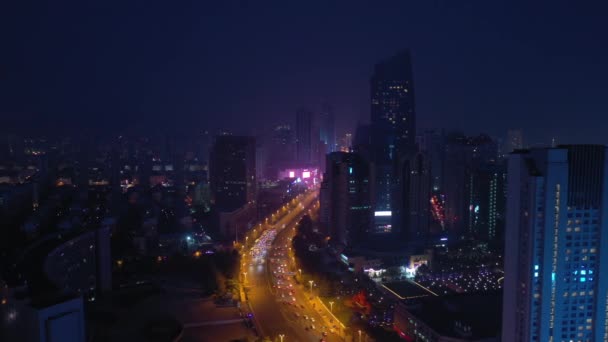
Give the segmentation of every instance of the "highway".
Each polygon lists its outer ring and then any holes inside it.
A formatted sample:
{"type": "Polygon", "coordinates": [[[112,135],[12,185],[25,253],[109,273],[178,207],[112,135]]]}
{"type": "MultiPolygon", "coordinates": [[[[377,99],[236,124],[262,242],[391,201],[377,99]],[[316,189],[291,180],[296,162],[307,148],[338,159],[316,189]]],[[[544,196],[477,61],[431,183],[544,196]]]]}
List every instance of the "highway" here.
{"type": "MultiPolygon", "coordinates": [[[[249,243],[244,248],[242,263],[242,278],[245,285],[249,306],[253,314],[256,326],[261,336],[268,337],[273,341],[281,341],[285,342],[298,341],[343,341],[331,324],[336,324],[318,301],[311,302],[310,284],[298,285],[295,281],[296,270],[291,251],[291,240],[295,233],[295,228],[301,217],[310,211],[318,209],[318,191],[309,191],[288,204],[275,213],[279,217],[273,225],[273,219],[268,223],[257,226],[246,239],[249,243]]],[[[314,283],[312,287],[314,293],[314,283]]]]}

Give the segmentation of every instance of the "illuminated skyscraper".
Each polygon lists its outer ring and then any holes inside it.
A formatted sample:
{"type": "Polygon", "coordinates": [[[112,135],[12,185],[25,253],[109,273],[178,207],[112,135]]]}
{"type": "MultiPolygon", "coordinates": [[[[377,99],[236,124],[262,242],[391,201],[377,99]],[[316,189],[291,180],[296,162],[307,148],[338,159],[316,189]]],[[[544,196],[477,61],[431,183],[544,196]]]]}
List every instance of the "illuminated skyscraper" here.
{"type": "Polygon", "coordinates": [[[377,231],[390,232],[400,229],[394,226],[400,220],[397,214],[401,211],[400,204],[400,175],[398,171],[400,160],[415,150],[415,109],[412,71],[409,51],[403,51],[395,56],[376,65],[371,80],[371,135],[372,151],[376,169],[375,224],[377,231]]]}
{"type": "Polygon", "coordinates": [[[605,146],[589,145],[574,145],[555,148],[540,148],[511,154],[508,165],[508,187],[503,310],[502,341],[608,341],[608,276],[608,163],[605,146]]]}

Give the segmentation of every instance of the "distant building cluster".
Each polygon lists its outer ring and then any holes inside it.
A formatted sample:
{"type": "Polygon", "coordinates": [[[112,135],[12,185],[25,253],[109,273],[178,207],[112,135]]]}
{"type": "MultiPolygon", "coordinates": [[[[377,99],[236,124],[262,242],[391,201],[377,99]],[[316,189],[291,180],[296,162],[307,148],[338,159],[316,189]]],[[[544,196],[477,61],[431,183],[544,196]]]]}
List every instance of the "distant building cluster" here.
{"type": "MultiPolygon", "coordinates": [[[[321,194],[322,219],[329,235],[336,239],[336,243],[356,246],[358,242],[365,241],[371,236],[387,234],[419,250],[445,236],[451,240],[474,238],[500,245],[504,229],[504,212],[506,200],[506,161],[503,157],[499,141],[486,135],[468,136],[461,133],[430,129],[417,134],[413,76],[409,52],[405,51],[377,65],[371,78],[371,124],[357,127],[355,138],[347,151],[328,155],[321,194]],[[350,219],[360,223],[354,224],[346,223],[350,219]]],[[[522,143],[521,130],[509,132],[509,136],[520,134],[511,140],[522,143]]]]}

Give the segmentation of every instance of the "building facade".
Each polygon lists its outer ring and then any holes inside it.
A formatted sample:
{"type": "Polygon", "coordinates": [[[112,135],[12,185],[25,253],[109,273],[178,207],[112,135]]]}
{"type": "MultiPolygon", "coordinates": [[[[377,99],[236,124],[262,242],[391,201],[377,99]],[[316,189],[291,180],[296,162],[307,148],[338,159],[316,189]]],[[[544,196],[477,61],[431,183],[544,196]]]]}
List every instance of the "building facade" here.
{"type": "Polygon", "coordinates": [[[325,150],[328,154],[337,150],[337,146],[335,128],[335,120],[332,106],[328,104],[323,104],[321,112],[319,114],[319,134],[321,143],[325,146],[325,150]]]}
{"type": "Polygon", "coordinates": [[[394,232],[399,230],[401,208],[400,207],[400,180],[398,166],[401,159],[415,149],[415,137],[416,121],[414,97],[413,78],[409,51],[404,51],[391,58],[376,65],[371,80],[371,143],[376,177],[375,181],[376,193],[374,211],[382,214],[375,215],[374,225],[378,232],[394,232]]]}
{"type": "Polygon", "coordinates": [[[210,156],[210,168],[211,188],[215,206],[221,212],[231,212],[245,205],[250,202],[255,201],[257,185],[256,172],[256,147],[254,137],[225,135],[217,137],[210,156]]]}
{"type": "Polygon", "coordinates": [[[468,225],[467,229],[470,236],[486,241],[491,242],[499,241],[504,229],[504,216],[506,200],[505,192],[506,180],[506,171],[503,164],[482,164],[472,171],[470,175],[470,193],[468,197],[468,225]]]}
{"type": "Polygon", "coordinates": [[[408,242],[422,242],[428,237],[430,225],[431,178],[430,165],[428,158],[419,152],[404,160],[403,169],[403,191],[400,192],[404,194],[402,232],[408,242]]]}
{"type": "Polygon", "coordinates": [[[510,155],[508,170],[507,222],[506,231],[502,341],[608,341],[608,277],[600,275],[608,273],[608,181],[608,171],[605,146],[589,145],[574,145],[517,152],[510,155]]]}
{"type": "Polygon", "coordinates": [[[356,153],[335,152],[327,155],[327,168],[321,189],[321,211],[322,221],[327,222],[328,231],[329,235],[335,243],[347,245],[356,244],[364,240],[370,229],[372,217],[372,190],[370,164],[356,153]]]}
{"type": "Polygon", "coordinates": [[[303,165],[310,165],[313,160],[313,113],[307,109],[301,108],[296,113],[296,154],[297,162],[303,165]]]}

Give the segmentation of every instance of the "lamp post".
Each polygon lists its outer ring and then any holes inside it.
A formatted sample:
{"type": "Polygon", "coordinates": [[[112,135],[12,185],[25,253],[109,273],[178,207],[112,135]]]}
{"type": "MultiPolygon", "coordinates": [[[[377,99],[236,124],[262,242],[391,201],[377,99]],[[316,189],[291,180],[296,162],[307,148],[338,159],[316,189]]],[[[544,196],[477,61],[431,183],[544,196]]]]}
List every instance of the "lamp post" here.
{"type": "Polygon", "coordinates": [[[310,288],[310,292],[312,297],[312,289],[314,282],[313,280],[309,280],[310,288]]]}
{"type": "Polygon", "coordinates": [[[332,301],[329,302],[330,306],[330,312],[333,313],[333,306],[334,302],[332,301]]]}
{"type": "Polygon", "coordinates": [[[283,342],[283,340],[285,336],[284,334],[279,334],[280,342],[283,342]]]}
{"type": "Polygon", "coordinates": [[[359,342],[361,342],[362,332],[361,330],[358,330],[359,340],[359,342]]]}
{"type": "Polygon", "coordinates": [[[300,269],[298,269],[299,275],[301,279],[302,276],[302,270],[300,269]]]}

